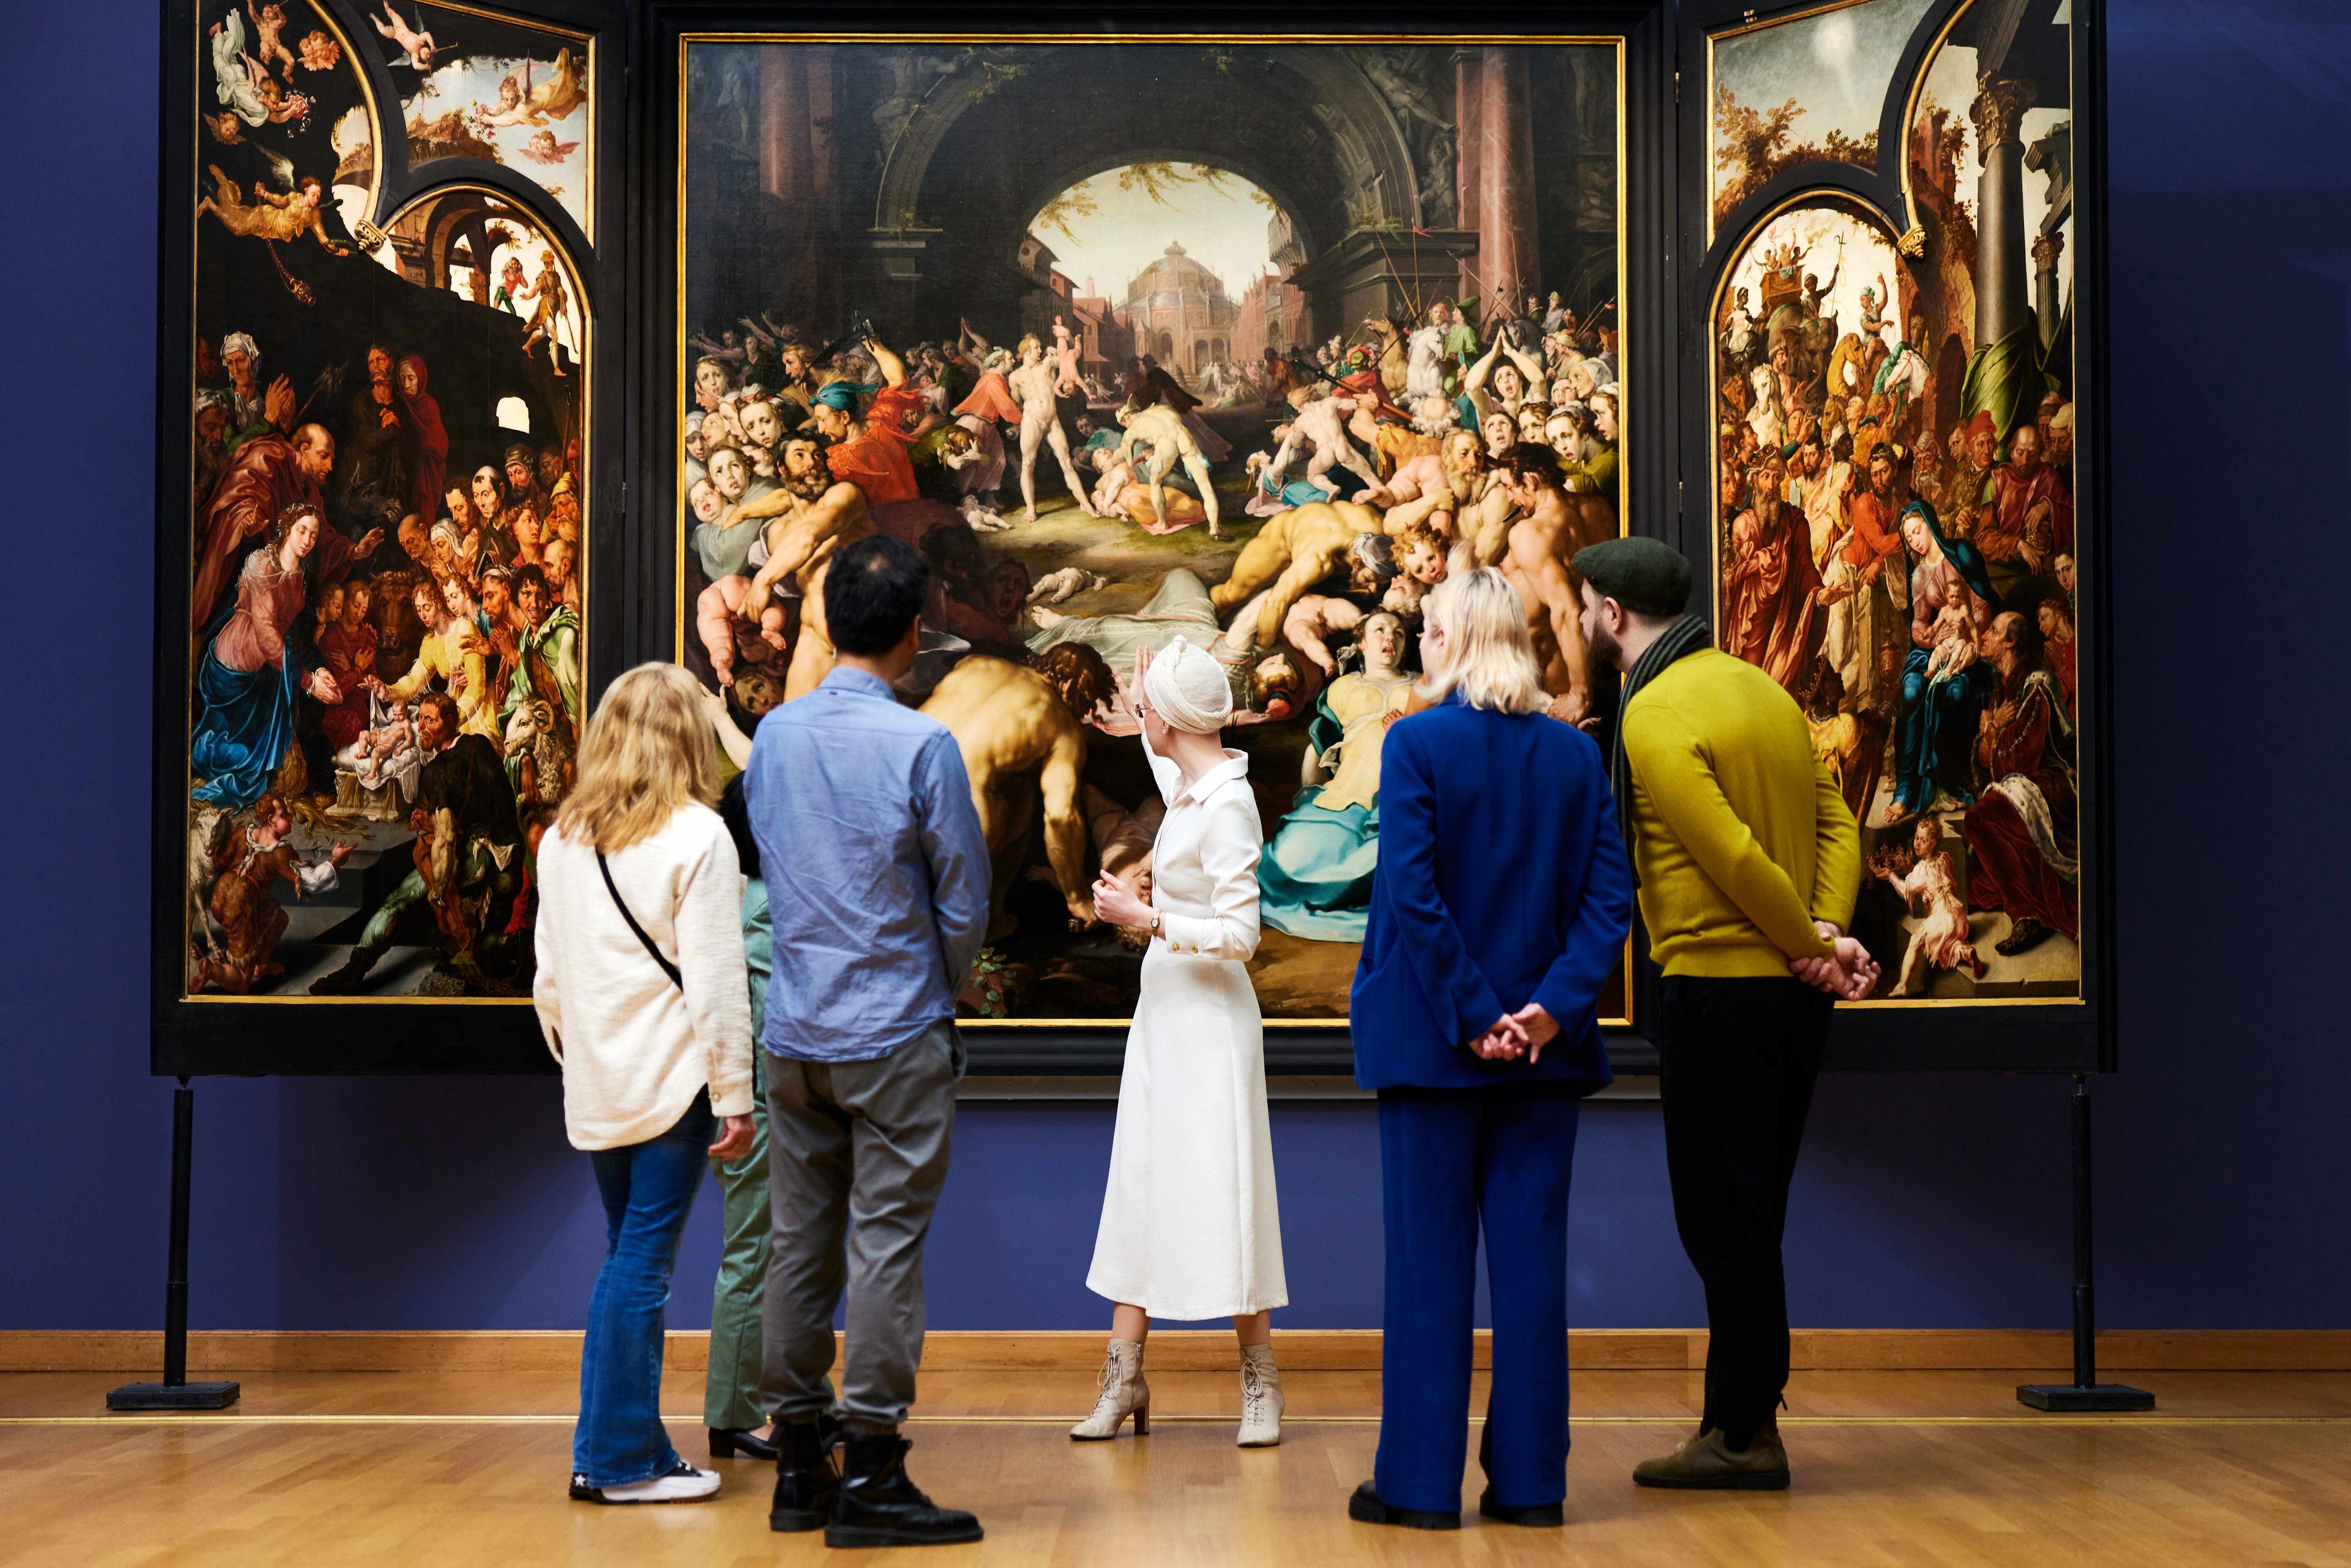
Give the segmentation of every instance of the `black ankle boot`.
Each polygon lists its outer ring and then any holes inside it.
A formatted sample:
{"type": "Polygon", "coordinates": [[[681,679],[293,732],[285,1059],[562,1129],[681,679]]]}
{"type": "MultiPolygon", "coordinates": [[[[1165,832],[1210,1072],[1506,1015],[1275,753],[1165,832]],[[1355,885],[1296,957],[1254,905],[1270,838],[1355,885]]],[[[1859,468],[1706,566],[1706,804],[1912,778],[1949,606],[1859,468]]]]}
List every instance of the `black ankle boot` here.
{"type": "Polygon", "coordinates": [[[842,1479],[833,1499],[824,1540],[829,1548],[848,1548],[939,1544],[979,1541],[984,1534],[974,1514],[938,1508],[909,1479],[903,1462],[911,1444],[893,1433],[871,1436],[852,1431],[846,1437],[842,1479]]]}
{"type": "Polygon", "coordinates": [[[841,1483],[819,1423],[778,1423],[774,1428],[778,1474],[769,1519],[771,1531],[781,1532],[810,1531],[827,1526],[841,1483]]]}

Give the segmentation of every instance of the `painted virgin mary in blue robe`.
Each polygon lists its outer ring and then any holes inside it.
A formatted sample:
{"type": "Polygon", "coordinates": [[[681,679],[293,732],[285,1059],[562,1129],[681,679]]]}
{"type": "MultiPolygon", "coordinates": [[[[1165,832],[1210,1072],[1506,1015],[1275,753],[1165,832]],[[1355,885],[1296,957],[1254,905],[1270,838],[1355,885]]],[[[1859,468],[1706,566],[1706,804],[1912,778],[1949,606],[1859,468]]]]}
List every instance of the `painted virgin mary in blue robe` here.
{"type": "Polygon", "coordinates": [[[202,781],[192,792],[195,801],[242,810],[265,794],[296,739],[297,696],[314,681],[292,632],[307,602],[302,560],[315,546],[320,522],[315,509],[303,509],[274,528],[267,545],[246,557],[232,599],[212,623],[194,684],[199,711],[191,739],[191,774],[202,781]]]}
{"type": "Polygon", "coordinates": [[[1896,800],[1904,818],[1930,810],[1939,790],[1964,806],[1975,800],[1967,767],[1982,706],[1994,679],[1991,666],[1980,659],[1959,671],[1928,679],[1933,649],[1917,645],[1916,628],[1922,620],[1929,622],[1955,591],[1970,595],[1970,618],[1980,633],[1999,606],[1983,558],[1970,543],[1946,537],[1932,505],[1913,499],[1900,519],[1907,545],[1909,517],[1917,517],[1934,548],[1924,553],[1912,550],[1913,633],[1904,664],[1897,747],[1896,800]]]}

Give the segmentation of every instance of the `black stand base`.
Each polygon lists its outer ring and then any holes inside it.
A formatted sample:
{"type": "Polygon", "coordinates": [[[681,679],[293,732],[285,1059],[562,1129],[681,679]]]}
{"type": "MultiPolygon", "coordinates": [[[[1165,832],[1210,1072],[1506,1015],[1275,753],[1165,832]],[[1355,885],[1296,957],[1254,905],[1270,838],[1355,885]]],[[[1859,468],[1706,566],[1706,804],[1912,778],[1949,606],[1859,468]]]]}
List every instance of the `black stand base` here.
{"type": "Polygon", "coordinates": [[[164,1330],[162,1380],[158,1383],[134,1383],[116,1387],[108,1393],[107,1408],[119,1411],[220,1410],[236,1402],[241,1391],[235,1381],[191,1382],[187,1377],[188,1306],[188,1266],[192,1170],[193,1092],[186,1078],[181,1078],[174,1094],[172,1185],[164,1330]]]}
{"type": "Polygon", "coordinates": [[[2146,1412],[2155,1409],[2155,1398],[2151,1392],[2126,1385],[2109,1384],[2054,1384],[2019,1385],[2015,1393],[2022,1404],[2043,1411],[2064,1413],[2117,1412],[2146,1412]]]}
{"type": "Polygon", "coordinates": [[[2073,1311],[2073,1381],[2066,1384],[2023,1385],[2015,1389],[2019,1402],[2030,1407],[2052,1413],[2146,1412],[2156,1408],[2152,1393],[2131,1386],[2097,1382],[2095,1356],[2095,1313],[2090,1100],[2087,1075],[2075,1074],[2071,1104],[2074,1271],[2073,1311]]]}
{"type": "Polygon", "coordinates": [[[116,1411],[218,1410],[235,1403],[240,1396],[240,1385],[235,1381],[214,1382],[133,1383],[111,1389],[107,1396],[107,1408],[116,1411]]]}

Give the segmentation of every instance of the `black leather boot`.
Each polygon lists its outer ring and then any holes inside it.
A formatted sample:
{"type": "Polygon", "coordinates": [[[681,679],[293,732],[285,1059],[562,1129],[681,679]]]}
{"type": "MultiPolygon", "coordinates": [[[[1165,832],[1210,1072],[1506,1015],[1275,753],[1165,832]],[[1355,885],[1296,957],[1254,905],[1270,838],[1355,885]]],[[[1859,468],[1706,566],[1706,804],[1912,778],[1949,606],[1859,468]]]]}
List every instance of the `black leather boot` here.
{"type": "Polygon", "coordinates": [[[829,1548],[848,1548],[940,1544],[979,1541],[984,1534],[974,1514],[935,1507],[905,1473],[904,1458],[912,1445],[893,1433],[871,1436],[852,1431],[846,1437],[842,1479],[833,1499],[824,1540],[829,1548]]]}
{"type": "Polygon", "coordinates": [[[827,1526],[841,1484],[819,1423],[778,1423],[773,1429],[778,1471],[769,1518],[771,1531],[781,1532],[805,1532],[827,1526]]]}

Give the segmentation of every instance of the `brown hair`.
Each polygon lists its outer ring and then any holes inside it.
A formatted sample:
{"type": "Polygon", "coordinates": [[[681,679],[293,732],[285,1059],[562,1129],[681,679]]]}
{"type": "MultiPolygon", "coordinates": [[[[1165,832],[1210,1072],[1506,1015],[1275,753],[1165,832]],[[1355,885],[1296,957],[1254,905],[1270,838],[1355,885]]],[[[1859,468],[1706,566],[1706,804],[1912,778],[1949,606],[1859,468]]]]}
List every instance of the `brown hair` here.
{"type": "Polygon", "coordinates": [[[1027,663],[1050,684],[1073,714],[1082,720],[1116,696],[1117,684],[1112,669],[1096,651],[1081,643],[1065,642],[1031,655],[1027,663]]]}

